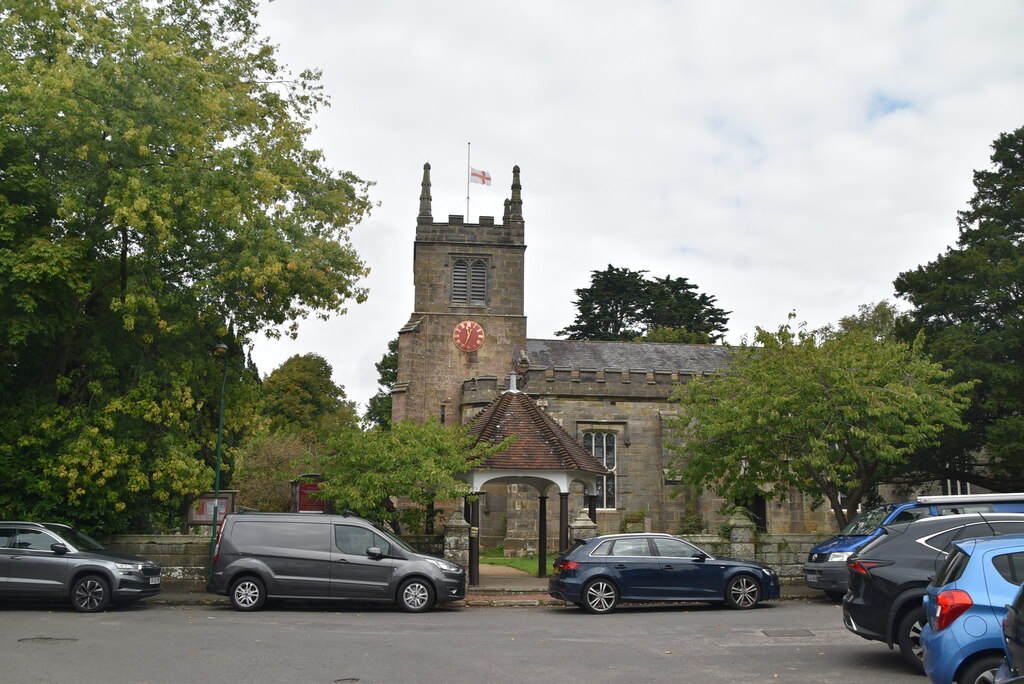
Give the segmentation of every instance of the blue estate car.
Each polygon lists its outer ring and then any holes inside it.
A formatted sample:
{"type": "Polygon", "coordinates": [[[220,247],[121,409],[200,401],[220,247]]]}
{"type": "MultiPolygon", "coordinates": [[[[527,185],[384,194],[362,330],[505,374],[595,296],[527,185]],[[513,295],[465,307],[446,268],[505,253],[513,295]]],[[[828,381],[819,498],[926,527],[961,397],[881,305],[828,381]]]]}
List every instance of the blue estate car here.
{"type": "Polygon", "coordinates": [[[554,561],[554,572],[549,581],[549,594],[553,597],[571,602],[592,613],[608,613],[621,602],[653,602],[682,601],[723,602],[736,609],[752,609],[763,600],[779,598],[780,590],[778,576],[770,567],[751,561],[716,557],[685,540],[666,534],[647,533],[607,535],[577,540],[574,546],[554,561]]]}
{"type": "Polygon", "coordinates": [[[1007,604],[1013,601],[1024,578],[1024,534],[965,540],[955,543],[946,561],[927,590],[924,605],[928,621],[921,634],[925,670],[933,684],[988,684],[992,682],[996,670],[1004,660],[1003,626],[1007,604]]]}

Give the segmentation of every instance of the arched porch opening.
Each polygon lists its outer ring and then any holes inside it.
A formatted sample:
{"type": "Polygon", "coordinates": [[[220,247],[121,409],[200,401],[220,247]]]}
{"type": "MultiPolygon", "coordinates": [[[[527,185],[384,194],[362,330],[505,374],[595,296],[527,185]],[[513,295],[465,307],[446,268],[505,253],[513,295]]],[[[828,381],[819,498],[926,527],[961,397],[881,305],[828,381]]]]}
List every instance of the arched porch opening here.
{"type": "Polygon", "coordinates": [[[480,529],[480,500],[486,485],[499,484],[510,484],[527,485],[536,490],[539,503],[539,512],[536,529],[537,541],[538,577],[547,577],[547,541],[548,537],[547,504],[549,492],[554,488],[559,497],[558,546],[560,551],[567,550],[569,543],[569,497],[571,486],[576,483],[583,486],[589,517],[596,522],[595,498],[591,494],[596,491],[597,474],[579,470],[486,469],[481,467],[466,474],[465,480],[478,495],[467,503],[466,517],[470,524],[470,565],[468,572],[470,585],[479,585],[480,529]]]}

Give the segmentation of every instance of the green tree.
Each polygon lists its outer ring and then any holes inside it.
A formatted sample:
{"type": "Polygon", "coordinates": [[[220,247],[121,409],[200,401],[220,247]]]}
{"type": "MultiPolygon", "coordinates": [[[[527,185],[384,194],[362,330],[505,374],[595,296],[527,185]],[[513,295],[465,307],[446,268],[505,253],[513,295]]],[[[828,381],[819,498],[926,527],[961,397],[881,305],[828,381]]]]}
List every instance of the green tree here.
{"type": "Polygon", "coordinates": [[[1024,488],[1024,366],[1024,235],[1024,127],[1001,135],[993,142],[992,168],[974,172],[975,193],[967,209],[958,213],[959,236],[956,245],[929,263],[899,275],[895,282],[896,293],[910,302],[913,324],[904,331],[908,336],[924,330],[929,354],[953,370],[959,379],[978,379],[966,418],[969,430],[945,434],[941,442],[917,453],[913,462],[919,474],[944,479],[965,480],[996,491],[1018,491],[1024,488]]]}
{"type": "Polygon", "coordinates": [[[378,392],[369,399],[364,419],[369,425],[387,429],[391,426],[392,406],[391,391],[397,381],[398,351],[398,337],[388,343],[387,352],[382,356],[381,361],[375,364],[378,374],[378,392]]]}
{"type": "Polygon", "coordinates": [[[644,275],[648,271],[635,271],[610,265],[603,271],[592,271],[590,287],[575,290],[577,314],[573,324],[554,334],[574,340],[614,340],[679,341],[709,343],[721,341],[726,331],[728,313],[715,306],[715,297],[696,292],[697,287],[685,278],[666,277],[649,280],[644,275]]]}
{"type": "Polygon", "coordinates": [[[348,430],[328,438],[322,469],[324,479],[319,486],[322,497],[332,502],[337,511],[349,509],[365,517],[395,523],[402,522],[392,498],[404,498],[421,506],[429,506],[439,500],[447,500],[471,494],[473,489],[455,477],[507,447],[508,441],[497,444],[479,442],[467,432],[466,427],[447,427],[434,420],[421,423],[402,421],[392,424],[390,429],[348,430]]]}
{"type": "Polygon", "coordinates": [[[292,432],[308,432],[323,434],[356,423],[357,419],[354,402],[347,401],[344,389],[333,382],[331,365],[319,354],[309,353],[292,356],[271,373],[263,383],[263,411],[270,421],[270,429],[292,432]]]}
{"type": "Polygon", "coordinates": [[[348,230],[368,211],[367,184],[352,175],[327,169],[320,152],[306,148],[310,115],[325,102],[314,72],[292,75],[276,62],[274,47],[257,35],[255,0],[197,3],[190,0],[8,0],[0,10],[0,269],[0,469],[0,510],[14,517],[62,519],[109,532],[175,520],[191,496],[211,487],[222,363],[208,351],[221,339],[231,345],[225,414],[226,456],[253,422],[255,370],[241,364],[242,350],[255,333],[294,335],[297,319],[343,313],[347,302],[366,298],[357,282],[367,271],[348,242],[348,230]]]}
{"type": "Polygon", "coordinates": [[[840,318],[837,326],[827,326],[818,332],[825,335],[839,333],[864,332],[878,340],[886,340],[896,337],[900,326],[907,320],[907,316],[889,302],[884,301],[860,306],[856,314],[840,318]]]}
{"type": "Polygon", "coordinates": [[[692,341],[703,343],[713,343],[720,342],[727,331],[728,313],[716,306],[716,297],[697,292],[697,286],[691,283],[685,278],[674,278],[667,276],[663,278],[655,277],[649,286],[651,300],[647,311],[645,324],[649,339],[651,330],[662,328],[669,328],[689,332],[692,341]]]}
{"type": "Polygon", "coordinates": [[[678,453],[672,465],[687,484],[712,489],[728,499],[741,500],[763,493],[784,499],[792,487],[818,502],[827,501],[840,528],[856,511],[863,497],[875,488],[883,474],[922,444],[933,442],[945,427],[960,427],[959,413],[966,404],[971,383],[950,383],[950,372],[931,362],[922,354],[920,338],[912,346],[895,340],[881,340],[865,329],[819,335],[784,325],[775,334],[758,328],[755,347],[735,347],[726,372],[679,385],[672,398],[682,406],[682,416],[669,422],[674,441],[669,447],[678,453]]]}
{"type": "Polygon", "coordinates": [[[265,433],[247,441],[242,455],[238,456],[236,472],[232,487],[239,490],[237,501],[239,505],[256,509],[262,512],[288,512],[291,499],[291,481],[304,474],[317,471],[321,463],[316,455],[323,446],[308,434],[289,432],[265,433]]]}

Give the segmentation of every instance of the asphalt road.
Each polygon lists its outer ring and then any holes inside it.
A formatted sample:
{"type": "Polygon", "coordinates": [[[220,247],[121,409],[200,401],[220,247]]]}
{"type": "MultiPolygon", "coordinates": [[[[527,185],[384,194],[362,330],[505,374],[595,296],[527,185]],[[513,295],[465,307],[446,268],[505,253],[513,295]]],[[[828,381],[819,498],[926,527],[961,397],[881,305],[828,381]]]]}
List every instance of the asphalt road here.
{"type": "Polygon", "coordinates": [[[429,683],[587,681],[592,682],[677,682],[681,681],[838,683],[863,682],[926,683],[903,665],[897,652],[849,634],[841,622],[841,608],[834,604],[815,599],[773,602],[748,612],[703,605],[623,607],[606,616],[593,616],[573,607],[449,607],[414,616],[388,608],[358,608],[335,605],[283,604],[250,615],[219,606],[140,606],[94,615],[77,614],[62,606],[5,605],[0,611],[0,680],[7,682],[294,682],[429,683]]]}

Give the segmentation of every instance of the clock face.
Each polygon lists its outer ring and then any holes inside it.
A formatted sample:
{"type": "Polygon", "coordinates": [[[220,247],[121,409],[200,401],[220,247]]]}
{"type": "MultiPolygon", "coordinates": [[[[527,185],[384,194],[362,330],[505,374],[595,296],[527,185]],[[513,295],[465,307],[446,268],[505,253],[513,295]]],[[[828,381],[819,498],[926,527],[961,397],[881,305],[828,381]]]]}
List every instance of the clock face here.
{"type": "Polygon", "coordinates": [[[471,321],[463,321],[456,326],[453,333],[453,340],[456,347],[461,350],[467,352],[477,351],[482,345],[484,341],[484,331],[478,323],[471,321]]]}

